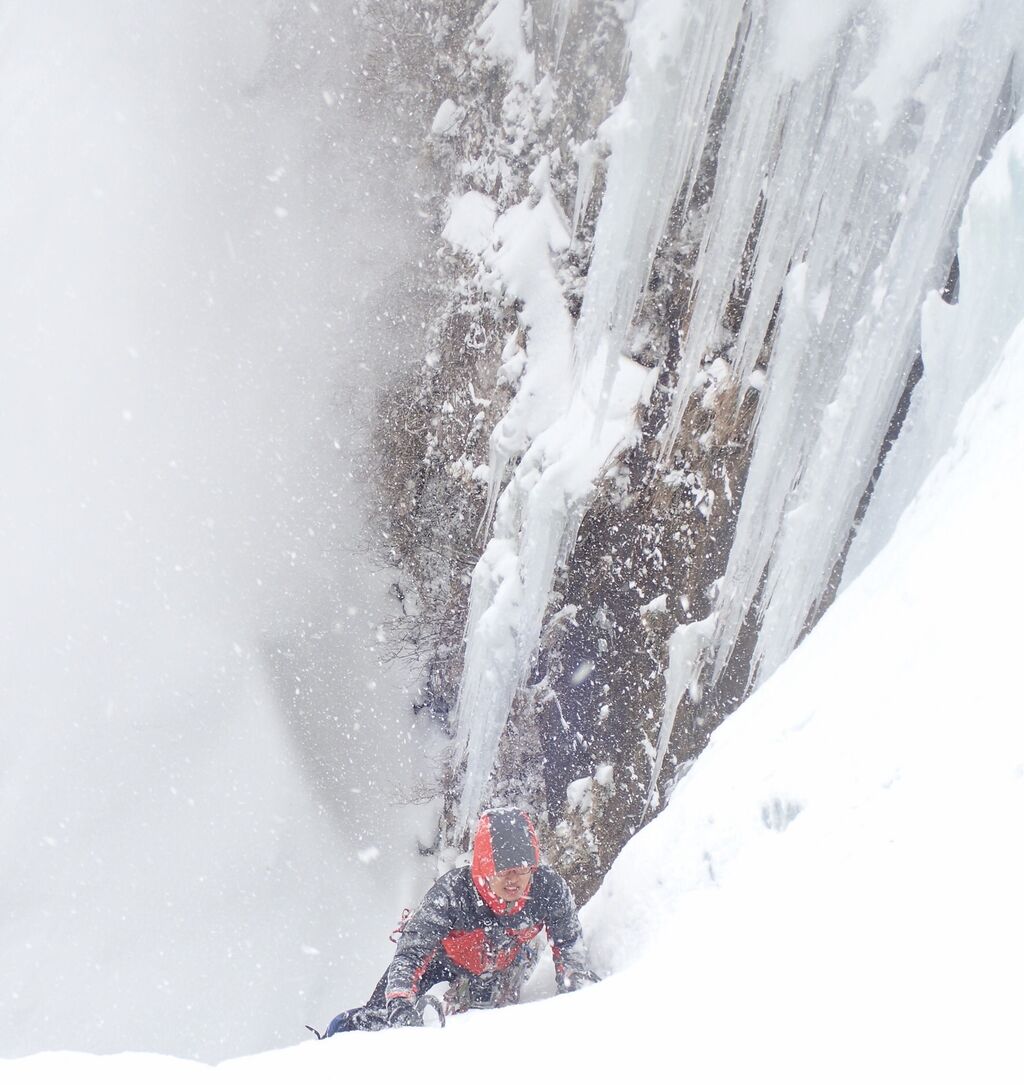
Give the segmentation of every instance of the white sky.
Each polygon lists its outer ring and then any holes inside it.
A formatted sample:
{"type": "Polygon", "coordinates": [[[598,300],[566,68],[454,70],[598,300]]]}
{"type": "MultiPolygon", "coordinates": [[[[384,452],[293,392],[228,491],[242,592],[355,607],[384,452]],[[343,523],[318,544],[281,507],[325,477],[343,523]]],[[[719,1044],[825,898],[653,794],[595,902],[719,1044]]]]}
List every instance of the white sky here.
{"type": "Polygon", "coordinates": [[[417,876],[409,817],[395,806],[422,770],[419,739],[410,739],[408,677],[380,668],[378,626],[387,609],[387,582],[366,559],[354,469],[374,380],[399,334],[386,326],[371,339],[366,312],[411,254],[401,160],[369,172],[371,130],[346,104],[346,17],[295,9],[275,28],[261,3],[66,3],[6,5],[0,61],[0,349],[5,380],[0,415],[0,610],[0,852],[5,873],[0,890],[0,1051],[13,1054],[49,1045],[59,1021],[64,1042],[101,1051],[134,1046],[214,1057],[258,1048],[293,1031],[297,1018],[364,997],[387,959],[388,943],[367,940],[363,918],[398,915],[417,876]]]}

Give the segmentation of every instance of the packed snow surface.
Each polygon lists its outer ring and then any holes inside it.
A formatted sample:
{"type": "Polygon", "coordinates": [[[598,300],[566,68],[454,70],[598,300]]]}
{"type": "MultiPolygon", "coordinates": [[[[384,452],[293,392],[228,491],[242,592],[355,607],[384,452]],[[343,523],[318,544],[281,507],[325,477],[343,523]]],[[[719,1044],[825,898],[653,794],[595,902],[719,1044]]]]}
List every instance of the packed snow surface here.
{"type": "MultiPolygon", "coordinates": [[[[54,1051],[1,1065],[5,1085],[50,1081],[153,1082],[375,1079],[449,1083],[455,1064],[480,1070],[514,1061],[540,1080],[625,1080],[637,1075],[702,1082],[1014,1082],[1024,1077],[1019,1025],[1024,1016],[1024,863],[1019,837],[1024,820],[1024,732],[1019,705],[1019,615],[1024,605],[1018,546],[1024,519],[1016,471],[1024,456],[1024,304],[996,336],[984,336],[991,293],[1008,290],[994,246],[1024,225],[1024,126],[1009,134],[976,190],[960,237],[965,293],[957,309],[928,302],[926,323],[955,325],[958,343],[983,356],[951,360],[933,333],[925,367],[965,361],[986,373],[887,544],[789,659],[719,730],[659,816],[627,845],[583,917],[602,984],[573,995],[453,1019],[447,1027],[345,1036],[211,1066],[153,1055],[94,1056],[54,1051]]],[[[225,1029],[244,1008],[226,1007],[225,1029]]],[[[53,1044],[61,1046],[61,1021],[55,1021],[53,1044]]],[[[272,983],[274,959],[263,965],[272,983]]]]}

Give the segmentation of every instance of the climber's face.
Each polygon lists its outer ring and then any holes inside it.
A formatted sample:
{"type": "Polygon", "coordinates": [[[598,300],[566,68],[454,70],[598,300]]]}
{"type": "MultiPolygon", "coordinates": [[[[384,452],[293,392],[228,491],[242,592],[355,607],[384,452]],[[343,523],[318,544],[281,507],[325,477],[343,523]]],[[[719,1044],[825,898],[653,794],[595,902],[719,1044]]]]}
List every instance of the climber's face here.
{"type": "Polygon", "coordinates": [[[506,902],[511,903],[519,900],[527,894],[533,873],[531,867],[520,867],[498,871],[488,881],[489,888],[498,898],[506,902]]]}

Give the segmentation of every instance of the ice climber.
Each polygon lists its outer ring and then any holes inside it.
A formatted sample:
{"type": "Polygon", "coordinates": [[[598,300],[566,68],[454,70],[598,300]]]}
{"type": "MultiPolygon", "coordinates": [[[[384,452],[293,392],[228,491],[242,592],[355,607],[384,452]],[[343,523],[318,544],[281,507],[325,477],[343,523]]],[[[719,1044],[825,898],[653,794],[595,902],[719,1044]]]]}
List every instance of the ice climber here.
{"type": "Polygon", "coordinates": [[[450,983],[443,1001],[448,1012],[515,1003],[537,961],[536,936],[544,930],[551,945],[559,992],[571,991],[598,980],[591,969],[573,896],[563,877],[542,863],[535,828],[526,812],[514,809],[495,809],[481,816],[474,838],[471,865],[453,869],[437,880],[402,927],[393,959],[365,1005],[340,1013],[329,1025],[326,1036],[341,1032],[423,1024],[419,998],[438,982],[450,983]]]}

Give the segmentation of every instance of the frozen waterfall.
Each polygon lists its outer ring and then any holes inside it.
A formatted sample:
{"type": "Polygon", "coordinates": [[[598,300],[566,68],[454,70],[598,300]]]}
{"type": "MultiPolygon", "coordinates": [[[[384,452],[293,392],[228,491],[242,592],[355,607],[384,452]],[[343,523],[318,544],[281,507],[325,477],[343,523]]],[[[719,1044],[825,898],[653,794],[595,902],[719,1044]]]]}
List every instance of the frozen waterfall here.
{"type": "MultiPolygon", "coordinates": [[[[937,8],[912,0],[848,0],[823,8],[810,0],[782,2],[639,0],[629,29],[630,71],[624,98],[598,132],[608,152],[606,179],[582,310],[572,341],[573,367],[555,419],[532,437],[497,506],[492,538],[474,575],[456,747],[467,765],[458,827],[464,829],[479,807],[514,696],[527,676],[558,562],[566,556],[594,482],[624,439],[643,390],[639,381],[612,393],[625,365],[619,360],[672,207],[693,211],[695,178],[712,140],[718,142],[716,179],[703,224],[673,414],[664,446],[669,446],[702,365],[721,355],[741,389],[766,365],[749,472],[730,558],[713,611],[713,629],[701,621],[701,653],[676,653],[672,687],[680,696],[709,666],[718,677],[753,606],[760,627],[751,667],[752,683],[768,675],[794,647],[830,582],[920,344],[920,306],[948,275],[959,216],[980,161],[1012,117],[1012,64],[1024,41],[1024,8],[1007,0],[948,0],[937,8]],[[742,326],[733,340],[722,326],[736,284],[747,294],[742,326]],[[712,126],[715,105],[726,107],[720,132],[712,126]]],[[[527,354],[539,360],[545,348],[527,328],[527,354]]],[[[534,392],[550,378],[535,367],[527,379],[534,392]]]]}

